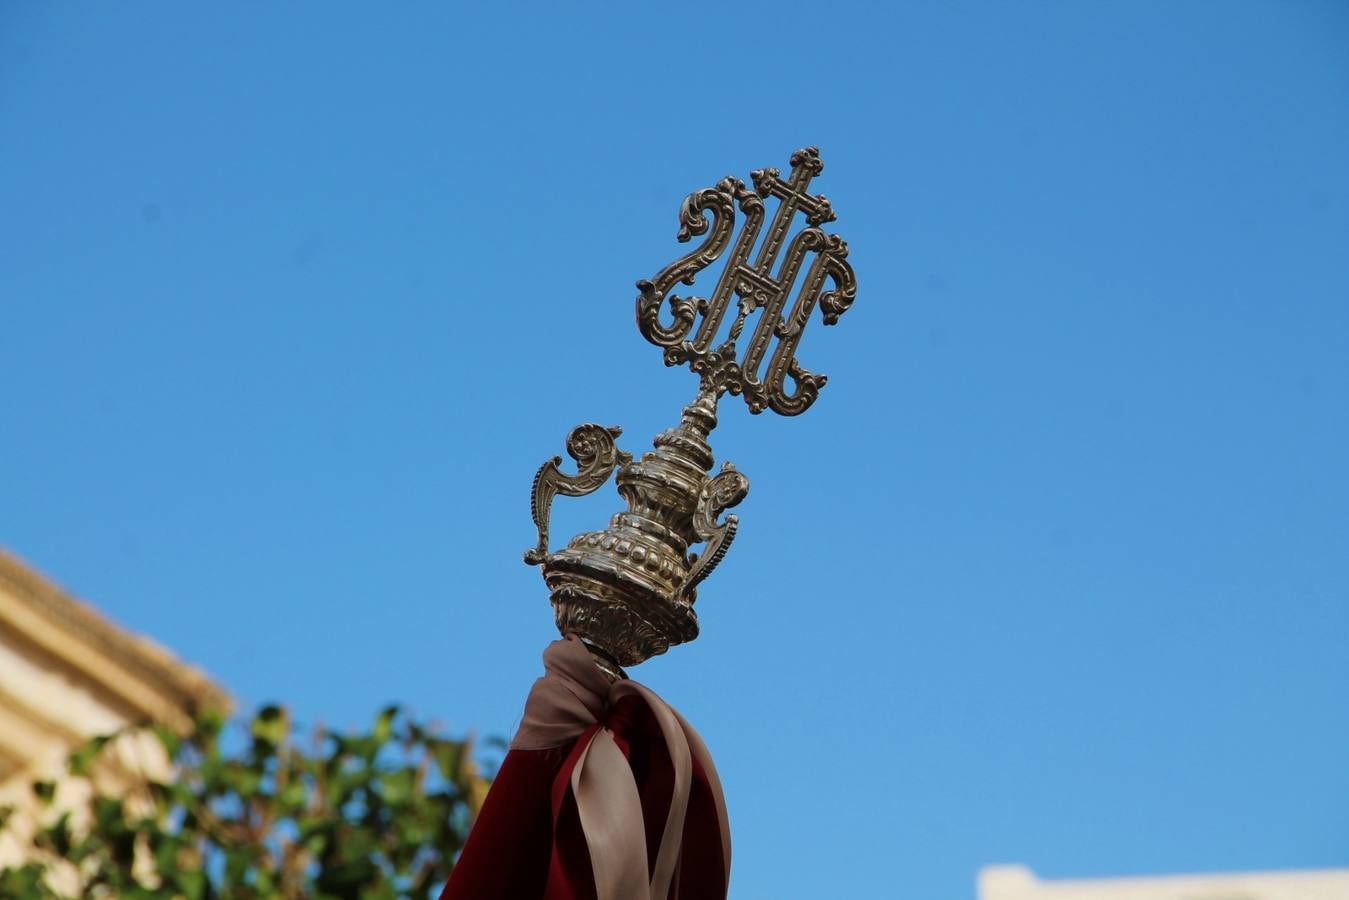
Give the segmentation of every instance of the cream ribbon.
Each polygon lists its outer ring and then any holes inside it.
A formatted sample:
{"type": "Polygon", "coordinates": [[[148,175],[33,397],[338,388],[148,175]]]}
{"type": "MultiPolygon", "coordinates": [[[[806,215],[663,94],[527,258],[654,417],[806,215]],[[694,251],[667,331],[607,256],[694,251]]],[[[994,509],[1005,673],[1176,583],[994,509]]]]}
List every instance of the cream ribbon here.
{"type": "Polygon", "coordinates": [[[571,786],[591,860],[598,900],[666,900],[678,865],[695,757],[707,776],[718,818],[728,883],[731,853],[729,828],[721,786],[708,751],[694,729],[653,691],[631,680],[609,681],[599,670],[581,641],[571,635],[550,645],[543,655],[546,675],[535,683],[527,700],[521,726],[511,744],[511,749],[534,750],[563,746],[599,721],[605,710],[624,697],[636,695],[649,707],[665,740],[675,775],[670,804],[655,863],[648,876],[646,833],[638,788],[628,763],[608,728],[597,728],[579,757],[571,775],[571,786]]]}

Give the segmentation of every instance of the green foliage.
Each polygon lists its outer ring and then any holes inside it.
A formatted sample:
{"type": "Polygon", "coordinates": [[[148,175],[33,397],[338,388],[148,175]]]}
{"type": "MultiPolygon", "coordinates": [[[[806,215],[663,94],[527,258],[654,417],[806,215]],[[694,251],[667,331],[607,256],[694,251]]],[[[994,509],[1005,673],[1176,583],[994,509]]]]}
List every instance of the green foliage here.
{"type": "MultiPolygon", "coordinates": [[[[68,897],[179,898],[186,900],[293,898],[388,900],[429,897],[447,877],[486,789],[469,741],[448,739],[412,722],[395,706],[381,711],[369,732],[345,735],[317,731],[309,751],[299,747],[285,709],[269,704],[249,721],[242,746],[231,750],[224,716],[214,710],[201,714],[187,736],[159,726],[147,726],[171,762],[171,778],[120,777],[131,789],[109,792],[99,774],[118,736],[99,737],[71,755],[70,776],[92,788],[87,802],[71,808],[60,801],[70,783],[34,782],[33,789],[43,815],[28,863],[0,870],[0,898],[63,900],[68,897]]],[[[0,831],[6,827],[5,810],[0,810],[0,831]]]]}

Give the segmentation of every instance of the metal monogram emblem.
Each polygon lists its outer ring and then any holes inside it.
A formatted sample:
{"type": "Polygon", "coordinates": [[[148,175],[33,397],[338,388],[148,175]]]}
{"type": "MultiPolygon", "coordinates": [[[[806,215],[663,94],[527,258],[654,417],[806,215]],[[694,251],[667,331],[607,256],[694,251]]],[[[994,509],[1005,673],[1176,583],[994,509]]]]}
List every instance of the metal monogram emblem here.
{"type": "Polygon", "coordinates": [[[585,423],[569,434],[566,450],[578,465],[577,475],[563,474],[559,456],[541,466],[532,484],[531,511],[538,533],[537,544],[525,553],[525,562],[542,567],[560,631],[582,637],[603,669],[620,678],[620,666],[633,665],[697,636],[696,589],[722,559],[736,534],[737,516],[724,513],[746,497],[749,480],[728,462],[712,477],[714,458],[706,438],[715,427],[717,399],[725,392],[743,396],[751,411],[798,415],[815,401],[827,378],[804,369],[795,357],[802,335],[818,306],[825,325],[833,325],[855,299],[856,287],[844,240],[820,227],[836,218],[828,199],[806,192],[824,166],[815,147],[794,152],[786,181],[775,168],[752,171],[753,191],[734,176],[688,196],[680,210],[680,242],[705,235],[699,247],[638,285],[637,323],[644,338],[665,349],[666,365],[686,363],[700,376],[699,392],[677,425],[654,438],[654,449],[637,460],[617,448],[618,428],[585,423]],[[555,495],[580,496],[597,490],[617,468],[617,489],[628,505],[603,530],[578,534],[560,551],[548,550],[550,507],[555,495]],[[696,275],[720,259],[731,248],[710,298],[668,294],[678,283],[693,285],[696,275]],[[763,230],[768,197],[779,202],[766,234],[763,230]],[[805,226],[787,241],[798,214],[805,215],[805,226]],[[754,313],[759,315],[744,347],[739,344],[754,313]],[[735,234],[736,210],[745,217],[743,227],[735,234]],[[736,314],[721,337],[733,300],[736,314]],[[689,550],[703,543],[702,554],[689,550]]]}
{"type": "Polygon", "coordinates": [[[800,414],[814,402],[827,377],[803,370],[794,354],[817,303],[826,325],[833,325],[856,297],[855,275],[846,260],[847,245],[839,236],[825,233],[818,227],[836,218],[828,199],[805,193],[812,179],[824,169],[816,148],[810,146],[792,155],[790,178],[783,182],[776,167],[751,172],[756,191],[749,191],[741,180],[728,176],[715,187],[692,193],[681,207],[679,241],[706,234],[703,244],[647,281],[638,282],[637,320],[643,336],[665,349],[667,366],[687,362],[702,378],[703,391],[743,394],[751,411],[758,414],[766,407],[786,416],[800,414]],[[666,293],[678,283],[692,284],[696,274],[716,261],[731,244],[736,205],[746,220],[710,298],[669,296],[668,305],[674,321],[664,326],[659,320],[666,293]],[[781,202],[753,264],[749,260],[765,218],[764,198],[772,196],[781,202]],[[807,226],[793,238],[775,275],[773,269],[797,212],[805,212],[807,226]],[[737,344],[750,313],[763,311],[743,354],[737,357],[737,344]],[[737,313],[724,342],[712,349],[735,294],[737,313]],[[814,254],[789,313],[782,313],[808,256],[814,254]],[[774,335],[779,339],[763,378],[759,373],[774,335]],[[693,340],[687,339],[699,314],[703,316],[693,340]],[[789,375],[795,388],[789,394],[785,385],[789,375]],[[713,214],[714,224],[710,227],[706,213],[713,214]],[[822,290],[828,280],[834,289],[822,290]]]}

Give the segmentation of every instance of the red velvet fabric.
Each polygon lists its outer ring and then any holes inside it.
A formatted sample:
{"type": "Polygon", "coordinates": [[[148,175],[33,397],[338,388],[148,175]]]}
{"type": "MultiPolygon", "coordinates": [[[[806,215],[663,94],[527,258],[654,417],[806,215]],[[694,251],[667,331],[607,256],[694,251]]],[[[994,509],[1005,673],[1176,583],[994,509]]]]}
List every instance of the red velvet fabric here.
{"type": "MultiPolygon", "coordinates": [[[[598,724],[569,744],[546,750],[512,750],[507,754],[440,900],[595,900],[595,890],[588,851],[570,788],[571,773],[583,748],[598,724]]],[[[646,706],[633,696],[617,702],[600,723],[614,734],[615,741],[627,758],[640,792],[646,829],[649,865],[654,863],[668,810],[673,781],[672,765],[658,726],[646,706]]],[[[719,823],[706,774],[695,759],[678,873],[667,900],[715,900],[726,896],[725,872],[719,823]]]]}

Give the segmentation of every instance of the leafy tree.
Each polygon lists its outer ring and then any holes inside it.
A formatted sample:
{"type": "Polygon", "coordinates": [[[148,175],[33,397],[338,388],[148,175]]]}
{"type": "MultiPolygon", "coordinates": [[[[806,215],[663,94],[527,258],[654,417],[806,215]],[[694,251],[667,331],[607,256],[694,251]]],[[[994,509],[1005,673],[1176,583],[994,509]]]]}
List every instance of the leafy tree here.
{"type": "Polygon", "coordinates": [[[0,870],[0,897],[40,900],[51,898],[281,898],[426,898],[446,879],[486,789],[470,740],[451,740],[412,721],[395,706],[382,711],[369,732],[346,736],[318,730],[309,751],[300,747],[285,709],[269,704],[252,717],[242,741],[231,741],[223,714],[205,711],[185,737],[158,726],[141,726],[136,733],[153,732],[171,764],[169,779],[141,778],[134,788],[119,792],[100,787],[98,769],[117,736],[100,737],[73,753],[68,764],[73,781],[89,786],[88,800],[71,807],[61,801],[70,783],[35,782],[33,789],[44,811],[28,863],[0,870]]]}

